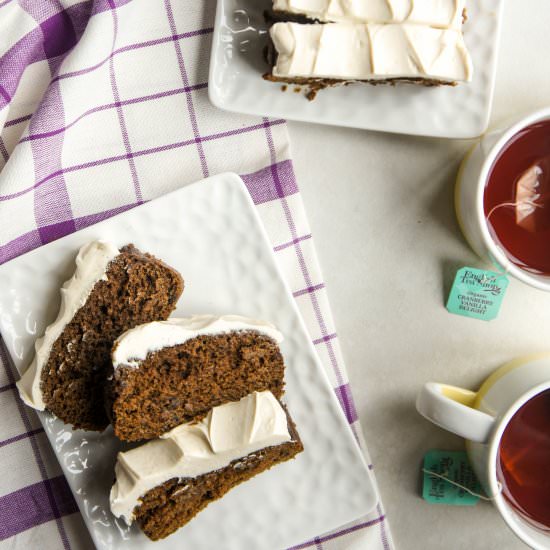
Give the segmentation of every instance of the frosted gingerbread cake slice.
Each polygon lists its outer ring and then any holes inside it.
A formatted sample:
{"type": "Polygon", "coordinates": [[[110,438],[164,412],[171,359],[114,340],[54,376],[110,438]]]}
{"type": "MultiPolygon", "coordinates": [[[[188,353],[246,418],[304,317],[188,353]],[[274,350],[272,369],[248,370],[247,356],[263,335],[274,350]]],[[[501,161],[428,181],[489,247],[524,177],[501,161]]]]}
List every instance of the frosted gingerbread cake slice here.
{"type": "Polygon", "coordinates": [[[141,252],[131,244],[119,249],[109,242],[95,241],[81,247],[76,259],[76,270],[72,278],[65,283],[61,290],[61,303],[57,319],[48,326],[43,337],[36,341],[35,356],[30,366],[17,384],[21,398],[28,405],[39,410],[49,410],[62,420],[76,428],[101,431],[106,428],[109,422],[105,409],[105,392],[106,378],[111,365],[111,351],[113,343],[120,334],[137,325],[156,319],[166,319],[175,307],[177,301],[183,290],[183,281],[179,273],[151,255],[141,252]]]}
{"type": "Polygon", "coordinates": [[[240,399],[251,392],[269,390],[279,399],[284,391],[284,362],[278,344],[282,339],[280,332],[268,323],[234,315],[217,316],[200,315],[188,318],[171,318],[166,321],[149,323],[128,331],[118,338],[114,345],[112,354],[113,370],[110,385],[109,407],[115,435],[122,440],[135,441],[155,438],[180,424],[206,414],[212,407],[240,399]]]}
{"type": "Polygon", "coordinates": [[[157,439],[127,452],[119,453],[115,467],[116,479],[110,494],[111,509],[114,515],[123,518],[129,525],[136,520],[149,539],[156,540],[166,537],[188,522],[211,502],[224,496],[230,489],[277,464],[290,459],[304,449],[290,415],[270,391],[252,392],[238,401],[215,407],[199,422],[182,424],[157,439]]]}
{"type": "Polygon", "coordinates": [[[277,22],[269,30],[271,43],[268,49],[268,61],[272,67],[271,73],[264,76],[268,80],[306,85],[313,90],[328,86],[358,81],[374,84],[391,83],[402,81],[426,85],[454,85],[459,82],[471,81],[473,71],[471,59],[460,30],[435,28],[426,25],[406,24],[364,24],[348,23],[302,24],[290,22],[277,22]]]}

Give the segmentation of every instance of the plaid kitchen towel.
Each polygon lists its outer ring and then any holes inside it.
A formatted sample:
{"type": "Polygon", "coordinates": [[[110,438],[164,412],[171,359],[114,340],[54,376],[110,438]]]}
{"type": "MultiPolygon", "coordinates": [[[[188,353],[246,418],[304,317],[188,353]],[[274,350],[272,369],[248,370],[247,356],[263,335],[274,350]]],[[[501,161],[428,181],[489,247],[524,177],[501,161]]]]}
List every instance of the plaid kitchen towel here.
{"type": "MultiPolygon", "coordinates": [[[[308,223],[291,165],[285,121],[229,114],[215,109],[208,101],[206,89],[215,0],[0,0],[0,264],[22,253],[211,174],[232,171],[241,174],[256,205],[347,419],[366,453],[308,223]]],[[[91,540],[36,415],[19,400],[14,384],[18,376],[0,340],[0,546],[10,548],[92,548],[91,540]]],[[[336,549],[341,548],[386,549],[393,547],[381,503],[372,514],[333,533],[323,534],[294,548],[336,549]]]]}

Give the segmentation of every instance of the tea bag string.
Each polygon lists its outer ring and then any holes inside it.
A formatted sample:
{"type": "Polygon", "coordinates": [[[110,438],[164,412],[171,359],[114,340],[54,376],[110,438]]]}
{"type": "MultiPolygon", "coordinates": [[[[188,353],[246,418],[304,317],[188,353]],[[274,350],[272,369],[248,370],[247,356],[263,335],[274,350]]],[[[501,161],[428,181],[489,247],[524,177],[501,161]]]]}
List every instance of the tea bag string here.
{"type": "MultiPolygon", "coordinates": [[[[486,217],[487,221],[488,221],[495,211],[503,207],[509,207],[516,208],[519,206],[530,206],[533,210],[537,209],[544,208],[544,205],[536,202],[540,195],[537,195],[535,200],[529,199],[525,199],[513,202],[505,202],[495,205],[489,212],[486,217]]],[[[504,267],[494,258],[490,255],[492,262],[498,273],[504,276],[508,275],[510,271],[509,267],[504,267]]],[[[497,241],[493,239],[494,243],[501,253],[506,257],[507,253],[503,247],[497,241]]]]}
{"type": "Polygon", "coordinates": [[[490,218],[495,211],[503,207],[510,207],[517,208],[518,206],[522,206],[526,205],[535,209],[544,207],[544,205],[535,202],[534,200],[525,199],[521,201],[511,202],[506,202],[500,203],[494,206],[489,212],[486,216],[487,220],[490,218]]]}
{"type": "MultiPolygon", "coordinates": [[[[510,272],[510,264],[503,266],[493,256],[490,252],[489,254],[490,260],[497,273],[502,276],[508,276],[510,272]]],[[[494,244],[505,257],[507,254],[505,250],[499,243],[495,241],[494,244]]]]}
{"type": "Polygon", "coordinates": [[[444,475],[431,471],[425,468],[422,468],[422,472],[426,473],[427,475],[434,476],[462,489],[467,492],[473,496],[477,497],[485,501],[492,501],[496,499],[496,497],[502,493],[503,487],[501,483],[497,481],[498,490],[495,495],[487,496],[477,493],[473,491],[467,487],[449,478],[444,475]]]}

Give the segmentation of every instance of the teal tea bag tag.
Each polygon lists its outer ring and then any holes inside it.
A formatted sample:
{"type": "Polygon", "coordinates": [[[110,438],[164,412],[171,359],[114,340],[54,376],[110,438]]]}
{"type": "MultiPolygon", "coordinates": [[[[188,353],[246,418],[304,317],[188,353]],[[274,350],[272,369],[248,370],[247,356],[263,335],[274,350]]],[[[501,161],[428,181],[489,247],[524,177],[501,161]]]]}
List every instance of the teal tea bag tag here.
{"type": "Polygon", "coordinates": [[[423,471],[423,489],[422,496],[428,503],[438,503],[456,505],[473,505],[478,502],[482,489],[468,460],[466,452],[461,452],[431,450],[424,456],[423,471]],[[469,493],[466,489],[471,490],[473,494],[469,493]]]}
{"type": "Polygon", "coordinates": [[[457,273],[447,303],[447,310],[452,313],[464,316],[488,321],[497,317],[509,281],[506,275],[484,270],[468,267],[463,267],[457,273]]]}

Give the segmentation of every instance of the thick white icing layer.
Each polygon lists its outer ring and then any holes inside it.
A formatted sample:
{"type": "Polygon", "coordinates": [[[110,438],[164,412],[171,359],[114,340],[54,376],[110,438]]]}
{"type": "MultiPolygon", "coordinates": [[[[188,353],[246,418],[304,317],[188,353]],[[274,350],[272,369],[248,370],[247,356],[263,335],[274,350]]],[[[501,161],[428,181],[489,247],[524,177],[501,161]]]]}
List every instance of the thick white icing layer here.
{"type": "Polygon", "coordinates": [[[273,0],[273,10],[304,15],[310,18],[325,22],[389,23],[411,23],[429,25],[437,27],[460,29],[466,0],[273,0]]]}
{"type": "Polygon", "coordinates": [[[291,440],[285,411],[270,391],[252,393],[238,401],[214,407],[201,422],[182,424],[160,437],[132,450],[118,454],[115,470],[116,480],[110,492],[111,510],[116,517],[123,517],[129,525],[134,520],[133,512],[141,497],[153,488],[173,478],[193,478],[226,467],[230,462],[267,447],[279,445],[291,440]]]}
{"type": "Polygon", "coordinates": [[[382,80],[392,78],[419,78],[449,82],[471,80],[473,71],[471,60],[460,31],[409,24],[352,24],[336,23],[307,25],[292,23],[275,23],[269,31],[278,55],[273,71],[273,76],[284,77],[326,78],[344,80],[382,80]]]}
{"type": "Polygon", "coordinates": [[[80,249],[76,259],[76,269],[74,275],[64,283],[61,289],[61,303],[58,315],[55,321],[47,327],[43,337],[38,339],[35,344],[35,355],[32,362],[17,384],[21,399],[28,405],[38,410],[45,410],[45,405],[40,385],[42,371],[48,361],[52,347],[74,315],[86,302],[96,283],[100,280],[107,280],[106,272],[109,264],[119,253],[119,249],[110,243],[102,241],[95,241],[85,245],[80,249]]]}
{"type": "Polygon", "coordinates": [[[127,331],[120,336],[115,343],[112,357],[114,368],[123,365],[137,367],[140,361],[144,360],[148,354],[164,348],[182,344],[191,339],[204,335],[213,335],[246,330],[257,331],[271,338],[279,344],[283,339],[282,334],[272,325],[266,322],[235,315],[216,316],[212,315],[197,315],[189,318],[171,318],[165,321],[154,322],[141,325],[127,331]]]}

